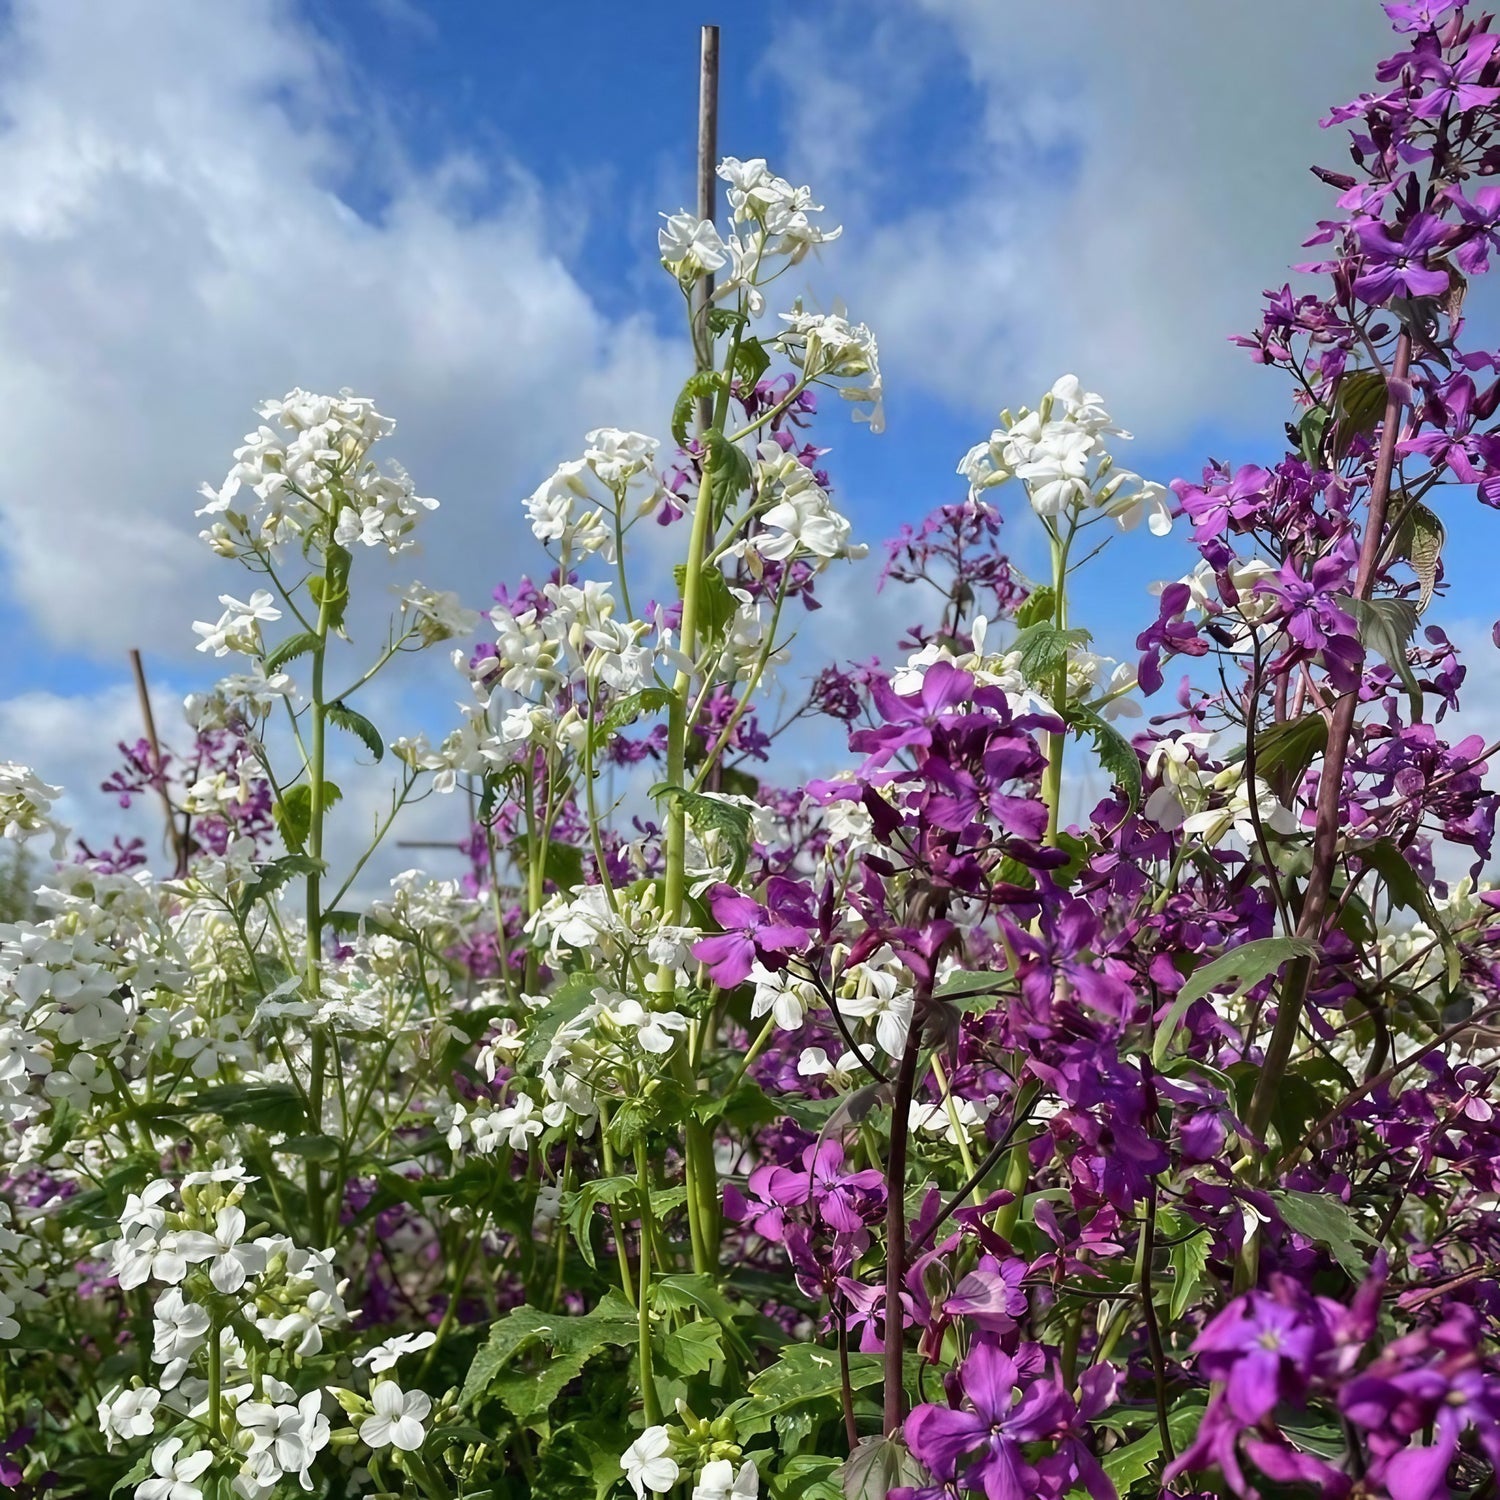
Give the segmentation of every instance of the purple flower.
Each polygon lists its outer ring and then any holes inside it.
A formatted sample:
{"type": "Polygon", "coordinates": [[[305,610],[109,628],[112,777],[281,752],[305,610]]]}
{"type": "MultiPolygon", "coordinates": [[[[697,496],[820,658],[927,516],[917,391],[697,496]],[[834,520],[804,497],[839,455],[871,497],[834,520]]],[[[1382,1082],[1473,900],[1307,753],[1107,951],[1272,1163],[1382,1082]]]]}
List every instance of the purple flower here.
{"type": "Polygon", "coordinates": [[[1455,232],[1434,215],[1421,212],[1405,224],[1399,239],[1392,236],[1390,227],[1379,221],[1365,221],[1355,225],[1355,237],[1364,257],[1364,269],[1353,281],[1354,294],[1370,304],[1381,304],[1396,296],[1409,297],[1437,296],[1449,286],[1449,272],[1430,268],[1424,263],[1429,253],[1447,248],[1455,232]]]}
{"type": "MultiPolygon", "coordinates": [[[[778,917],[757,902],[722,883],[711,888],[707,899],[714,917],[724,931],[696,942],[692,954],[707,966],[715,984],[728,990],[744,982],[757,958],[770,967],[783,968],[787,951],[805,948],[811,937],[811,920],[795,925],[778,917]]],[[[786,895],[781,895],[780,905],[802,918],[808,914],[798,910],[786,895]]],[[[802,890],[796,882],[782,881],[783,886],[802,890]]]]}

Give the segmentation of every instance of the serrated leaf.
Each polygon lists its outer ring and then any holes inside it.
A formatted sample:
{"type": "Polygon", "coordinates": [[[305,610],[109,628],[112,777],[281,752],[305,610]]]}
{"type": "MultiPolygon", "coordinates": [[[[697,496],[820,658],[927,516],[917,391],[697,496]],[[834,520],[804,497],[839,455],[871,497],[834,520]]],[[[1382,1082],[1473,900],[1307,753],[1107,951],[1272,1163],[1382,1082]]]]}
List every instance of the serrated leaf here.
{"type": "Polygon", "coordinates": [[[209,1087],[174,1105],[172,1112],[179,1115],[214,1114],[227,1124],[246,1124],[271,1132],[281,1132],[292,1135],[305,1126],[307,1119],[301,1097],[293,1085],[278,1083],[235,1083],[209,1087]]]}
{"type": "Polygon", "coordinates": [[[710,309],[707,315],[707,322],[710,332],[717,336],[728,332],[737,327],[747,326],[749,319],[747,314],[736,309],[727,307],[715,307],[710,309]]]}
{"type": "Polygon", "coordinates": [[[1255,985],[1279,971],[1292,958],[1317,956],[1318,948],[1314,941],[1295,937],[1272,937],[1248,942],[1195,969],[1179,991],[1157,1030],[1152,1049],[1153,1060],[1159,1066],[1166,1055],[1182,1018],[1194,1002],[1225,986],[1231,986],[1230,1000],[1237,999],[1255,985]]]}
{"type": "Polygon", "coordinates": [[[652,1337],[662,1362],[674,1372],[686,1378],[709,1371],[715,1362],[724,1358],[723,1331],[717,1323],[709,1320],[701,1320],[685,1324],[676,1330],[658,1328],[652,1337]]]}
{"type": "Polygon", "coordinates": [[[1161,1233],[1171,1241],[1168,1254],[1173,1275],[1168,1306],[1171,1320],[1175,1322],[1181,1318],[1199,1286],[1206,1266],[1211,1243],[1210,1234],[1185,1215],[1164,1209],[1160,1215],[1161,1233]]]}
{"type": "Polygon", "coordinates": [[[649,686],[612,702],[604,715],[593,722],[590,729],[591,742],[596,751],[611,740],[619,730],[632,723],[643,714],[657,712],[668,707],[672,700],[672,693],[664,687],[649,686]]]}
{"type": "MultiPolygon", "coordinates": [[[[752,1377],[750,1406],[758,1414],[769,1416],[812,1401],[840,1397],[842,1387],[838,1353],[810,1344],[797,1344],[786,1350],[777,1362],[752,1377]]],[[[877,1355],[851,1352],[849,1356],[850,1385],[855,1391],[877,1384],[883,1379],[883,1362],[877,1355]]]]}
{"type": "Polygon", "coordinates": [[[701,838],[706,833],[716,834],[725,841],[732,856],[729,883],[733,884],[743,872],[752,846],[752,823],[750,810],[721,796],[708,793],[692,792],[670,783],[659,783],[650,790],[653,800],[667,803],[680,802],[685,815],[701,838]]]}
{"type": "Polygon", "coordinates": [[[872,1435],[861,1438],[840,1471],[845,1500],[885,1500],[892,1489],[922,1484],[928,1477],[926,1470],[911,1454],[900,1437],[872,1435]]]}
{"type": "Polygon", "coordinates": [[[1038,686],[1049,686],[1052,676],[1066,664],[1070,651],[1086,646],[1092,638],[1089,631],[1080,627],[1063,629],[1048,621],[1036,621],[1019,632],[1012,648],[1020,653],[1020,670],[1028,683],[1038,686]]]}
{"type": "Polygon", "coordinates": [[[299,852],[281,856],[257,868],[254,876],[245,882],[237,906],[241,918],[248,914],[255,902],[269,896],[290,880],[299,876],[325,873],[327,862],[299,852]]]}
{"type": "Polygon", "coordinates": [[[1161,1453],[1160,1431],[1154,1428],[1139,1439],[1104,1456],[1101,1461],[1102,1468],[1119,1495],[1125,1495],[1132,1485],[1149,1476],[1161,1453]]]}
{"type": "Polygon", "coordinates": [[[1281,1217],[1289,1229],[1327,1248],[1339,1265],[1356,1280],[1363,1280],[1368,1268],[1367,1261],[1361,1246],[1375,1246],[1373,1238],[1357,1225],[1346,1205],[1328,1193],[1311,1193],[1288,1189],[1272,1189],[1270,1194],[1281,1217]]]}
{"type": "Polygon", "coordinates": [[[715,396],[722,387],[722,380],[717,370],[698,371],[687,379],[673,407],[671,429],[674,440],[679,448],[687,448],[690,440],[688,428],[693,416],[695,403],[701,398],[715,396]]]}
{"type": "Polygon", "coordinates": [[[1349,595],[1336,595],[1337,602],[1355,621],[1360,642],[1368,652],[1373,652],[1382,658],[1406,688],[1411,704],[1413,722],[1420,722],[1422,715],[1422,691],[1408,660],[1408,648],[1418,626],[1418,611],[1408,600],[1394,599],[1365,600],[1349,595]]]}
{"type": "Polygon", "coordinates": [[[742,338],[735,352],[735,370],[746,387],[754,388],[769,367],[771,359],[757,337],[742,338]]]}
{"type": "Polygon", "coordinates": [[[558,1029],[578,1015],[592,1003],[594,989],[599,987],[600,976],[592,973],[569,975],[547,999],[545,1007],[531,1013],[527,1020],[527,1038],[516,1064],[517,1072],[532,1073],[539,1069],[558,1029]]]}
{"type": "Polygon", "coordinates": [[[349,708],[340,700],[327,705],[326,714],[330,722],[359,739],[371,753],[377,763],[383,758],[384,748],[382,737],[374,724],[363,715],[349,708]]]}
{"type": "MultiPolygon", "coordinates": [[[[310,830],[312,811],[312,788],[306,783],[300,783],[285,790],[273,804],[273,818],[287,848],[296,854],[303,851],[310,830]]],[[[326,780],[322,783],[324,812],[341,799],[341,789],[334,783],[326,780]]]]}
{"type": "Polygon", "coordinates": [[[1461,977],[1462,957],[1456,941],[1443,919],[1430,891],[1390,838],[1355,847],[1351,852],[1384,879],[1389,900],[1396,906],[1415,913],[1433,932],[1440,942],[1445,956],[1447,989],[1452,992],[1461,977]]]}
{"type": "Polygon", "coordinates": [[[1284,803],[1295,791],[1313,760],[1327,748],[1328,721],[1322,714],[1315,711],[1269,725],[1255,735],[1255,772],[1257,780],[1270,785],[1284,803]]]}
{"type": "Polygon", "coordinates": [[[274,674],[290,662],[317,649],[319,642],[316,633],[309,631],[302,631],[283,640],[264,658],[264,669],[268,675],[274,674]]]}
{"type": "MultiPolygon", "coordinates": [[[[578,1316],[550,1314],[530,1305],[520,1306],[490,1326],[490,1332],[472,1360],[459,1397],[459,1406],[468,1406],[489,1392],[510,1362],[526,1349],[541,1344],[558,1360],[586,1359],[608,1346],[633,1346],[638,1332],[635,1314],[617,1293],[611,1291],[592,1312],[578,1316]]],[[[534,1383],[540,1378],[535,1374],[524,1377],[534,1383]]],[[[511,1388],[508,1392],[514,1400],[518,1394],[511,1388]]]]}
{"type": "Polygon", "coordinates": [[[1039,622],[1050,621],[1054,613],[1056,600],[1055,590],[1049,585],[1041,585],[1033,590],[1015,612],[1015,621],[1018,628],[1023,629],[1039,622]]]}
{"type": "Polygon", "coordinates": [[[1068,718],[1075,728],[1092,739],[1101,767],[1126,794],[1131,810],[1139,807],[1142,790],[1142,770],[1140,758],[1128,740],[1097,712],[1080,705],[1069,709],[1068,718]]]}
{"type": "Polygon", "coordinates": [[[710,428],[705,434],[706,458],[709,474],[709,489],[715,517],[723,517],[742,493],[749,489],[754,474],[748,454],[719,428],[710,428]]]}
{"type": "MultiPolygon", "coordinates": [[[[709,565],[700,571],[698,591],[698,617],[697,628],[701,638],[712,641],[721,637],[737,614],[737,605],[722,574],[717,567],[709,565]]],[[[684,565],[677,565],[672,572],[680,594],[686,596],[686,570],[684,565]]]]}
{"type": "Polygon", "coordinates": [[[308,580],[309,593],[325,618],[329,629],[341,631],[349,596],[348,581],[353,555],[339,544],[330,543],[327,548],[324,573],[315,575],[308,580]]]}
{"type": "Polygon", "coordinates": [[[1442,549],[1446,539],[1445,528],[1437,515],[1423,503],[1408,504],[1395,540],[1394,554],[1408,562],[1418,580],[1420,591],[1415,607],[1419,614],[1425,611],[1431,601],[1436,585],[1442,549]]]}

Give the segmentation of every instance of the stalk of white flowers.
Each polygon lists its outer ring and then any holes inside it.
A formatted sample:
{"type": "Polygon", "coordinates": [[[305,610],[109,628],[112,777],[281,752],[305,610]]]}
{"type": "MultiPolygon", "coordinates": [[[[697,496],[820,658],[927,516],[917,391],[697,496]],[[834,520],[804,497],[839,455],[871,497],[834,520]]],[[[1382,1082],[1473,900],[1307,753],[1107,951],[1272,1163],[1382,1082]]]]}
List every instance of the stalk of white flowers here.
{"type": "Polygon", "coordinates": [[[31,768],[12,762],[0,762],[0,836],[24,842],[42,833],[49,833],[53,836],[52,856],[59,859],[63,856],[67,830],[49,815],[52,805],[62,794],[62,789],[42,782],[31,768]]]}

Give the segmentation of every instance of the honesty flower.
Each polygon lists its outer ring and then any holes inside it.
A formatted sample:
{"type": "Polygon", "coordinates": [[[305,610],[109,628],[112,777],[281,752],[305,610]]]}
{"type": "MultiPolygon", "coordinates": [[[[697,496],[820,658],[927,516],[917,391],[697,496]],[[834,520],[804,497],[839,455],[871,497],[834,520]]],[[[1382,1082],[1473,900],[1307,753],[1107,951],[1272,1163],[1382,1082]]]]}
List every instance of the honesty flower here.
{"type": "Polygon", "coordinates": [[[373,1375],[383,1373],[395,1367],[402,1356],[429,1348],[436,1340],[435,1332],[428,1330],[420,1332],[393,1336],[365,1353],[354,1358],[355,1367],[368,1368],[373,1375]]]}
{"type": "Polygon", "coordinates": [[[431,1409],[431,1399],[425,1392],[417,1391],[406,1393],[392,1379],[376,1383],[371,1392],[372,1415],[364,1420],[359,1429],[360,1439],[373,1449],[391,1446],[403,1451],[415,1451],[421,1447],[425,1439],[423,1423],[431,1409]]]}
{"type": "Polygon", "coordinates": [[[754,1460],[745,1460],[736,1474],[733,1464],[727,1459],[716,1459],[705,1465],[692,1491],[691,1500],[754,1500],[759,1494],[759,1474],[754,1460]]]}
{"type": "Polygon", "coordinates": [[[626,1449],[620,1460],[620,1465],[638,1500],[642,1500],[647,1489],[655,1493],[665,1493],[676,1483],[680,1467],[669,1455],[671,1439],[665,1426],[657,1425],[648,1428],[626,1449]]]}
{"type": "Polygon", "coordinates": [[[181,1457],[184,1440],[173,1437],[156,1446],[151,1458],[153,1476],[143,1481],[135,1491],[136,1500],[202,1500],[203,1491],[195,1482],[209,1467],[213,1460],[212,1452],[205,1448],[181,1457]]]}
{"type": "Polygon", "coordinates": [[[123,1388],[118,1386],[99,1402],[98,1419],[101,1432],[105,1435],[108,1448],[114,1452],[116,1440],[131,1440],[150,1436],[155,1426],[155,1410],[161,1399],[160,1392],[150,1386],[123,1388]]]}
{"type": "Polygon", "coordinates": [[[684,211],[671,215],[661,214],[665,222],[658,235],[660,256],[667,269],[681,281],[691,281],[703,273],[717,271],[726,263],[728,256],[724,243],[711,220],[698,219],[696,215],[684,211]]]}

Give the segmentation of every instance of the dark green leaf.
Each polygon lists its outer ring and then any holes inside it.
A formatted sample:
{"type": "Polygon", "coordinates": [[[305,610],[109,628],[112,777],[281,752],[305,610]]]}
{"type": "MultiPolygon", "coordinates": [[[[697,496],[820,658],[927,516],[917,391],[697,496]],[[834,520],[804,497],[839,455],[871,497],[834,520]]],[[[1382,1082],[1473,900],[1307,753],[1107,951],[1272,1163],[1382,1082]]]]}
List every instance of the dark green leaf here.
{"type": "Polygon", "coordinates": [[[666,803],[679,802],[687,818],[699,835],[716,834],[724,841],[733,857],[729,880],[731,884],[737,881],[744,868],[752,846],[752,825],[750,809],[717,795],[693,792],[669,783],[659,783],[650,790],[653,800],[666,803]]]}
{"type": "Polygon", "coordinates": [[[1373,369],[1354,369],[1346,372],[1338,382],[1335,400],[1335,412],[1338,422],[1334,457],[1339,460],[1347,454],[1356,436],[1370,437],[1380,422],[1388,401],[1387,383],[1383,372],[1373,369]]]}
{"type": "Polygon", "coordinates": [[[1068,719],[1080,733],[1087,734],[1093,741],[1096,754],[1102,767],[1125,793],[1132,811],[1140,805],[1142,790],[1142,771],[1140,758],[1128,740],[1095,711],[1079,705],[1069,709],[1068,719]]]}
{"type": "Polygon", "coordinates": [[[1418,626],[1418,609],[1407,600],[1395,599],[1364,600],[1348,595],[1337,595],[1337,601],[1355,620],[1360,641],[1367,651],[1380,656],[1396,675],[1406,689],[1411,703],[1413,722],[1420,722],[1422,715],[1422,692],[1408,660],[1408,648],[1418,626]]]}
{"type": "Polygon", "coordinates": [[[654,1331],[653,1340],[661,1360],[669,1369],[686,1378],[706,1372],[724,1355],[722,1344],[723,1332],[717,1322],[701,1320],[684,1324],[681,1328],[673,1330],[663,1327],[654,1331]]]}
{"type": "Polygon", "coordinates": [[[255,902],[269,896],[294,877],[326,872],[327,864],[304,853],[294,853],[281,856],[258,868],[253,878],[247,881],[242,890],[238,905],[241,917],[247,915],[255,902]]]}
{"type": "Polygon", "coordinates": [[[372,722],[361,714],[349,708],[341,701],[335,701],[328,706],[326,713],[330,722],[358,738],[370,752],[377,763],[383,758],[384,746],[380,733],[372,722]]]}
{"type": "Polygon", "coordinates": [[[1285,803],[1295,791],[1312,761],[1325,750],[1328,736],[1328,721],[1322,714],[1315,711],[1269,725],[1255,735],[1255,777],[1272,787],[1285,803]]]}
{"type": "Polygon", "coordinates": [[[738,497],[750,487],[753,475],[750,459],[740,446],[729,439],[720,428],[711,428],[705,434],[706,454],[709,476],[709,487],[715,517],[724,517],[738,497]]]}
{"type": "Polygon", "coordinates": [[[316,650],[318,645],[318,637],[313,631],[302,631],[281,641],[264,659],[264,667],[267,674],[274,674],[291,661],[316,650]]]}
{"type": "Polygon", "coordinates": [[[227,1124],[247,1124],[272,1132],[278,1131],[292,1134],[307,1124],[301,1097],[292,1085],[279,1083],[237,1083],[219,1085],[204,1089],[174,1107],[174,1113],[185,1115],[204,1113],[216,1115],[227,1124]]]}
{"type": "Polygon", "coordinates": [[[1023,629],[1039,622],[1051,622],[1054,613],[1056,601],[1055,590],[1049,585],[1042,585],[1033,590],[1015,613],[1015,621],[1018,628],[1023,629]]]}
{"type": "MultiPolygon", "coordinates": [[[[312,791],[308,783],[300,783],[285,790],[273,805],[273,817],[287,847],[294,852],[301,853],[306,843],[311,826],[312,808],[312,791]]],[[[326,780],[322,783],[324,812],[341,799],[341,790],[336,784],[326,780]]]]}
{"type": "Polygon", "coordinates": [[[754,387],[770,365],[770,358],[757,338],[748,337],[742,339],[735,352],[735,371],[740,377],[746,387],[754,387]]]}
{"type": "Polygon", "coordinates": [[[1049,686],[1055,673],[1066,664],[1070,651],[1083,647],[1092,639],[1090,632],[1083,628],[1062,629],[1048,621],[1038,621],[1019,632],[1012,648],[1020,653],[1020,668],[1025,681],[1036,686],[1049,686]]]}
{"type": "Polygon", "coordinates": [[[559,1028],[578,1015],[592,1003],[594,989],[599,987],[599,975],[590,973],[569,976],[548,996],[545,1007],[531,1013],[527,1020],[527,1039],[516,1065],[518,1072],[533,1073],[539,1068],[559,1028]]]}
{"type": "MultiPolygon", "coordinates": [[[[712,641],[719,638],[734,619],[737,611],[736,603],[722,574],[716,566],[705,566],[700,574],[698,593],[698,630],[703,639],[712,641]]],[[[673,571],[680,595],[686,594],[686,571],[684,565],[677,565],[673,571]]]]}
{"type": "Polygon", "coordinates": [[[924,1469],[909,1452],[901,1438],[870,1435],[861,1439],[842,1467],[841,1476],[845,1500],[884,1500],[892,1489],[920,1484],[927,1477],[924,1469]]]}
{"type": "Polygon", "coordinates": [[[1362,1246],[1374,1246],[1376,1241],[1356,1224],[1348,1208],[1337,1198],[1326,1192],[1312,1193],[1286,1189],[1273,1189],[1270,1194],[1281,1217],[1289,1229],[1327,1248],[1340,1265],[1356,1280],[1363,1280],[1368,1267],[1362,1246]]]}
{"type": "Polygon", "coordinates": [[[680,448],[687,448],[689,443],[689,425],[692,421],[695,404],[701,398],[713,398],[722,387],[722,380],[717,371],[698,371],[686,381],[673,407],[671,429],[674,440],[680,448]]]}
{"type": "Polygon", "coordinates": [[[1220,988],[1231,986],[1231,999],[1236,999],[1261,981],[1278,972],[1291,958],[1316,956],[1318,949],[1314,941],[1293,937],[1273,937],[1250,941],[1197,968],[1182,986],[1158,1028],[1151,1053],[1157,1065],[1164,1059],[1183,1016],[1195,1001],[1220,988]]]}
{"type": "Polygon", "coordinates": [[[1413,912],[1433,931],[1442,946],[1446,962],[1446,983],[1450,992],[1456,987],[1461,976],[1462,958],[1456,941],[1443,919],[1430,891],[1391,839],[1381,839],[1352,849],[1363,863],[1379,874],[1385,883],[1388,896],[1393,905],[1413,912]]]}
{"type": "Polygon", "coordinates": [[[1394,555],[1407,560],[1418,580],[1420,593],[1415,607],[1419,614],[1427,608],[1433,596],[1437,580],[1442,548],[1446,539],[1444,526],[1438,516],[1423,503],[1409,503],[1395,537],[1394,555]]]}

